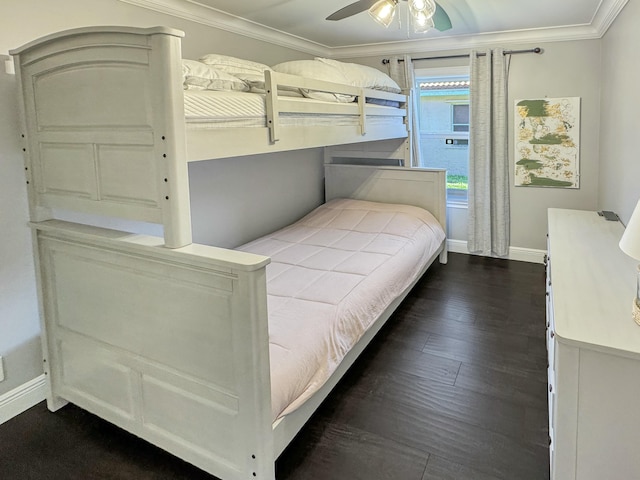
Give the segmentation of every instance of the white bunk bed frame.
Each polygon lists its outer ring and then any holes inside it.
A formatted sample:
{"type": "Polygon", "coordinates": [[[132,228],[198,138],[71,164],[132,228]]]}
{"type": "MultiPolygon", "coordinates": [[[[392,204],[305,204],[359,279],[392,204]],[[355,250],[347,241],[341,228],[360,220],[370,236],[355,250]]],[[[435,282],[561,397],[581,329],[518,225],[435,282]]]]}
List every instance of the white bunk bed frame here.
{"type": "MultiPolygon", "coordinates": [[[[27,172],[34,198],[33,204],[165,224],[166,245],[173,248],[191,244],[187,162],[341,144],[407,137],[407,124],[400,122],[394,126],[367,125],[367,116],[383,114],[407,118],[407,96],[336,84],[266,71],[267,127],[190,129],[186,126],[182,85],[181,49],[182,32],[171,28],[87,27],[52,34],[12,51],[24,106],[24,149],[27,154],[27,172]],[[279,118],[282,112],[360,115],[359,125],[302,127],[280,125],[279,118]],[[358,96],[358,103],[305,103],[276,96],[280,86],[308,88],[358,96]],[[402,108],[371,106],[363,101],[368,97],[402,101],[402,108]],[[70,184],[80,174],[85,183],[70,184]]],[[[46,218],[36,212],[32,212],[32,219],[46,218]]]]}
{"type": "MultiPolygon", "coordinates": [[[[54,412],[70,401],[225,480],[275,479],[274,462],[414,285],[409,286],[388,308],[349,353],[327,383],[299,409],[272,422],[265,266],[269,257],[191,243],[187,161],[363,140],[361,130],[346,138],[321,128],[320,134],[299,130],[250,128],[244,143],[256,142],[255,151],[238,141],[239,133],[224,129],[207,140],[186,130],[183,114],[180,65],[180,32],[165,28],[140,29],[112,27],[79,29],[49,36],[11,52],[15,57],[23,108],[25,164],[40,304],[44,368],[48,386],[47,407],[54,412]],[[52,219],[53,207],[163,224],[164,238],[127,233],[52,219]],[[257,137],[283,134],[279,143],[257,137]]],[[[445,226],[445,171],[329,164],[325,166],[327,200],[346,197],[419,206],[430,211],[445,226]]],[[[366,140],[405,137],[405,132],[367,133],[366,140]]],[[[430,260],[446,261],[446,240],[430,260]]],[[[391,154],[404,158],[404,146],[391,154]]]]}

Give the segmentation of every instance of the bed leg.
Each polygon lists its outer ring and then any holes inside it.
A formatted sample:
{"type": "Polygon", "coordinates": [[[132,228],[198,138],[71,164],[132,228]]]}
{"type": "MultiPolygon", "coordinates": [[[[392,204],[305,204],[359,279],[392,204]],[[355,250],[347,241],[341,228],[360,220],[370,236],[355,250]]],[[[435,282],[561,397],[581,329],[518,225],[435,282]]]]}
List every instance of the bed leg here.
{"type": "Polygon", "coordinates": [[[47,407],[49,411],[54,412],[55,412],[68,404],[69,402],[59,397],[49,394],[46,399],[47,403],[47,407]]]}
{"type": "MultiPolygon", "coordinates": [[[[47,391],[46,396],[47,407],[51,412],[55,412],[69,403],[69,402],[54,394],[53,381],[51,371],[51,362],[45,356],[43,363],[47,391]]],[[[46,353],[48,350],[48,342],[43,338],[42,348],[46,353]]]]}
{"type": "Polygon", "coordinates": [[[448,259],[448,251],[445,247],[445,249],[443,249],[439,256],[439,262],[442,264],[446,264],[448,259]]]}

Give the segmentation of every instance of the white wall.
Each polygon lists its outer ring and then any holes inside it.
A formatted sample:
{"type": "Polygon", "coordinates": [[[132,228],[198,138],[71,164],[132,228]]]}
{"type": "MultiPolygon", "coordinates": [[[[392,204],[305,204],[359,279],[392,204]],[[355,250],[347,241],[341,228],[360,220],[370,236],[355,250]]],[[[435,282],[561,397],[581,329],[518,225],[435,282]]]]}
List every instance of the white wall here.
{"type": "Polygon", "coordinates": [[[640,162],[639,135],[640,123],[638,115],[640,108],[640,95],[638,89],[640,82],[640,31],[638,27],[640,16],[640,1],[629,1],[604,37],[602,43],[602,112],[600,146],[600,158],[599,209],[617,211],[624,223],[628,222],[632,212],[640,196],[640,162]]]}
{"type": "Polygon", "coordinates": [[[509,87],[510,125],[509,146],[510,164],[514,166],[513,123],[513,106],[516,99],[534,98],[581,97],[580,168],[580,189],[514,187],[513,168],[511,172],[511,246],[539,249],[546,249],[547,209],[551,207],[590,210],[597,210],[599,163],[600,87],[600,40],[589,40],[543,44],[544,51],[542,55],[525,54],[512,56],[509,87]]]}
{"type": "MultiPolygon", "coordinates": [[[[545,43],[540,45],[545,50],[542,55],[530,54],[513,55],[511,61],[509,87],[509,110],[510,116],[509,153],[512,166],[514,162],[513,135],[513,107],[514,99],[569,96],[582,97],[581,134],[581,158],[580,162],[581,186],[578,190],[552,188],[514,187],[513,167],[511,171],[511,247],[546,250],[547,212],[548,207],[583,209],[596,209],[598,204],[599,147],[600,101],[601,74],[600,63],[600,41],[596,40],[545,43]]],[[[467,220],[466,209],[448,208],[449,236],[455,240],[467,241],[467,220]]],[[[416,68],[455,66],[468,63],[468,60],[451,59],[447,60],[427,60],[416,63],[416,68]]],[[[381,56],[344,60],[359,62],[381,69],[381,56]]],[[[411,54],[415,58],[461,53],[457,52],[411,54]]],[[[538,45],[501,45],[507,49],[528,49],[538,45]]]]}
{"type": "Polygon", "coordinates": [[[4,74],[4,65],[0,63],[0,231],[2,235],[0,250],[0,355],[4,357],[6,380],[0,384],[0,395],[41,374],[42,370],[39,342],[39,324],[30,235],[27,225],[28,213],[25,182],[19,138],[20,133],[17,118],[17,98],[15,94],[15,76],[4,74]]]}
{"type": "MultiPolygon", "coordinates": [[[[4,356],[6,380],[0,383],[0,395],[42,374],[37,306],[23,170],[19,138],[15,77],[4,73],[4,65],[0,64],[0,230],[2,237],[0,252],[0,356],[4,356]]],[[[196,187],[192,193],[194,216],[199,219],[208,211],[228,213],[210,238],[222,240],[228,244],[248,240],[253,233],[263,231],[266,224],[282,225],[302,215],[322,201],[322,154],[320,148],[302,153],[284,155],[271,163],[269,158],[251,157],[233,160],[241,167],[232,175],[227,174],[223,189],[213,181],[210,191],[202,177],[196,183],[203,184],[203,191],[196,187]],[[239,232],[223,223],[234,218],[249,218],[252,227],[239,232]],[[244,171],[251,180],[251,189],[245,188],[244,171]],[[304,188],[292,196],[286,192],[299,186],[304,188]],[[243,193],[239,201],[235,195],[236,190],[243,193]]],[[[113,0],[0,0],[0,55],[41,36],[65,29],[92,25],[171,26],[187,32],[183,42],[183,58],[193,58],[212,52],[234,55],[272,65],[287,60],[310,57],[303,53],[251,39],[113,0]]],[[[198,171],[215,169],[209,161],[194,167],[198,171]]],[[[221,161],[221,168],[229,168],[229,161],[221,161]]],[[[196,232],[196,238],[206,236],[196,232]]]]}
{"type": "Polygon", "coordinates": [[[194,242],[233,248],[294,222],[320,204],[323,200],[323,163],[319,160],[316,151],[312,154],[295,151],[240,158],[234,158],[205,162],[194,162],[189,165],[190,189],[192,193],[192,218],[194,242]],[[230,199],[233,203],[233,208],[220,201],[220,199],[230,199]]]}

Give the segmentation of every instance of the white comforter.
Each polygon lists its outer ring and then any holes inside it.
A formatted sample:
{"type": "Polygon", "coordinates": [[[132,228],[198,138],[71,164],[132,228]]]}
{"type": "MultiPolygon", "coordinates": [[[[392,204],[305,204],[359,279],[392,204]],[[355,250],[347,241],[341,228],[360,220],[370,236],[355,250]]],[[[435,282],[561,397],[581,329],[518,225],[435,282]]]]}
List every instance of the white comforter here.
{"type": "Polygon", "coordinates": [[[293,411],[322,386],[346,354],[387,306],[414,280],[445,238],[444,230],[430,213],[417,207],[342,199],[332,201],[313,211],[295,224],[243,246],[241,250],[269,256],[273,259],[267,269],[267,282],[273,419],[293,411]]]}

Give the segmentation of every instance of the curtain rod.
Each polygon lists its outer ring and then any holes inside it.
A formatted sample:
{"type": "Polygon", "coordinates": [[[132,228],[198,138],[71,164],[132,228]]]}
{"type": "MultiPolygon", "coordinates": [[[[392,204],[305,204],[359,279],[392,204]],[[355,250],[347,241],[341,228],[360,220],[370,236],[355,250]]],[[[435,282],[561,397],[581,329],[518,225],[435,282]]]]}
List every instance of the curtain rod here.
{"type": "MultiPolygon", "coordinates": [[[[533,53],[540,54],[544,52],[541,47],[536,47],[531,49],[515,50],[504,50],[503,55],[519,54],[524,53],[533,53]]],[[[460,54],[456,55],[451,55],[431,57],[416,58],[412,58],[412,61],[428,60],[445,59],[458,58],[462,58],[469,57],[471,54],[460,54]]],[[[383,59],[382,64],[386,65],[391,61],[388,59],[383,59]]],[[[477,56],[486,56],[486,53],[477,53],[477,56]]],[[[399,59],[400,62],[404,61],[403,59],[399,59]]]]}

